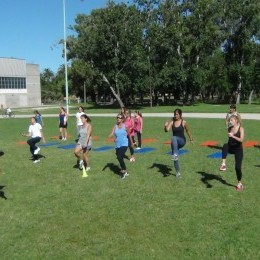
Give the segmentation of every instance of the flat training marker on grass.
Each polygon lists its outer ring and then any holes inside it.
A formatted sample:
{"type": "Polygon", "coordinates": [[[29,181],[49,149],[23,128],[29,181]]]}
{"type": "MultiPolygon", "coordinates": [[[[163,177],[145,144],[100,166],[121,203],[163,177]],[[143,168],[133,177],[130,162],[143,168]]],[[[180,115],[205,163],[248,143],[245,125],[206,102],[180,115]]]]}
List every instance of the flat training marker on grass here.
{"type": "Polygon", "coordinates": [[[146,147],[139,149],[135,149],[134,151],[135,155],[137,153],[141,153],[142,154],[150,152],[156,150],[155,148],[151,147],[146,147]]]}
{"type": "Polygon", "coordinates": [[[27,144],[27,141],[17,141],[16,144],[19,145],[23,145],[27,144]]]}
{"type": "Polygon", "coordinates": [[[142,138],[142,143],[149,143],[157,141],[155,138],[144,138],[143,140],[142,138]]]}
{"type": "Polygon", "coordinates": [[[216,141],[215,141],[210,140],[206,141],[200,144],[200,146],[214,146],[218,144],[218,142],[216,141]]]}
{"type": "Polygon", "coordinates": [[[254,147],[258,145],[260,143],[256,141],[247,141],[243,143],[243,146],[246,147],[254,147]]]}
{"type": "Polygon", "coordinates": [[[222,152],[217,152],[213,153],[207,156],[207,158],[211,158],[216,159],[222,158],[222,152]]]}
{"type": "Polygon", "coordinates": [[[94,147],[93,151],[101,152],[109,150],[114,149],[114,146],[101,146],[103,147],[95,148],[94,147]]]}
{"type": "Polygon", "coordinates": [[[75,148],[76,144],[70,144],[66,145],[59,146],[56,148],[63,149],[71,149],[75,148]]]}

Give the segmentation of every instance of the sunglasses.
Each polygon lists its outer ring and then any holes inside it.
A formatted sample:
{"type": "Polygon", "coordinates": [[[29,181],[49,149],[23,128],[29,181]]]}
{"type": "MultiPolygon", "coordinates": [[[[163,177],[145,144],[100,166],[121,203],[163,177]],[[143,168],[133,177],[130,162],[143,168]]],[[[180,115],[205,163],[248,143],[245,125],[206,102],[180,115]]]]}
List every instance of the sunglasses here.
{"type": "Polygon", "coordinates": [[[117,119],[122,119],[122,117],[117,117],[117,119]]]}

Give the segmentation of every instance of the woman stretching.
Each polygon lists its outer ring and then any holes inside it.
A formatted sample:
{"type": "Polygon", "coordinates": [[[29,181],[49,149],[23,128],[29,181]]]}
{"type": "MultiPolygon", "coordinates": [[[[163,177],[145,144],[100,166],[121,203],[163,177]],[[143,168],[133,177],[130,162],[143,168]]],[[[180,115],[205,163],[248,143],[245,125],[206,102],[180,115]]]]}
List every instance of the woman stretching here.
{"type": "Polygon", "coordinates": [[[79,166],[79,170],[83,168],[83,164],[86,169],[86,171],[89,171],[90,170],[89,159],[89,151],[91,150],[92,140],[91,135],[92,131],[92,127],[90,123],[91,121],[89,117],[85,114],[82,114],[80,118],[82,122],[82,124],[79,129],[78,134],[79,132],[79,137],[74,153],[77,159],[77,165],[79,166]],[[83,160],[81,160],[81,152],[83,152],[83,160]]]}
{"type": "Polygon", "coordinates": [[[235,169],[238,183],[236,187],[236,190],[241,191],[243,190],[243,186],[241,182],[242,176],[242,169],[241,171],[243,156],[243,148],[242,143],[244,139],[244,129],[241,125],[240,127],[239,118],[235,115],[231,115],[229,125],[231,126],[228,135],[228,143],[224,144],[222,150],[222,163],[220,167],[220,171],[226,171],[226,161],[227,155],[228,153],[236,155],[235,156],[235,169]]]}
{"type": "Polygon", "coordinates": [[[177,108],[174,112],[174,116],[171,122],[166,122],[164,126],[165,132],[167,132],[172,128],[173,135],[171,140],[172,158],[174,162],[174,166],[176,173],[176,177],[181,177],[180,171],[179,160],[179,149],[183,147],[186,143],[186,138],[184,132],[184,128],[191,142],[193,142],[193,139],[191,134],[187,123],[182,117],[182,110],[177,108]]]}

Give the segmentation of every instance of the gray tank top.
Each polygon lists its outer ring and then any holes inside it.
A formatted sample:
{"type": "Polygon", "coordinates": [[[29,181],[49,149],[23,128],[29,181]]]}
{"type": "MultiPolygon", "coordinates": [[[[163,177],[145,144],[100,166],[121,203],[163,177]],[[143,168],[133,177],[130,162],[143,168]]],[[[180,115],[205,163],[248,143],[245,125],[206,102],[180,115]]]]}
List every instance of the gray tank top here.
{"type": "MultiPolygon", "coordinates": [[[[79,137],[78,144],[83,145],[85,146],[86,144],[87,139],[88,125],[86,126],[81,126],[79,130],[79,137]]],[[[88,147],[92,145],[92,139],[90,135],[90,137],[87,145],[88,147]]]]}

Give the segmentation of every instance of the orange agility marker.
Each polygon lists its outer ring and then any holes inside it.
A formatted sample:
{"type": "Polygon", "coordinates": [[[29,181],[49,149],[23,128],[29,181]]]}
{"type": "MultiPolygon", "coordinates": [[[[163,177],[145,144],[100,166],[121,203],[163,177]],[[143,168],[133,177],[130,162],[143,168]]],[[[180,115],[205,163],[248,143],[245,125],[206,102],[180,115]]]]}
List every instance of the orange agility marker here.
{"type": "Polygon", "coordinates": [[[243,143],[243,146],[246,147],[254,147],[258,145],[260,143],[256,141],[247,141],[243,143]]]}
{"type": "Polygon", "coordinates": [[[218,144],[218,142],[217,141],[213,141],[209,140],[210,141],[206,141],[200,144],[200,146],[214,146],[218,144]]]}

